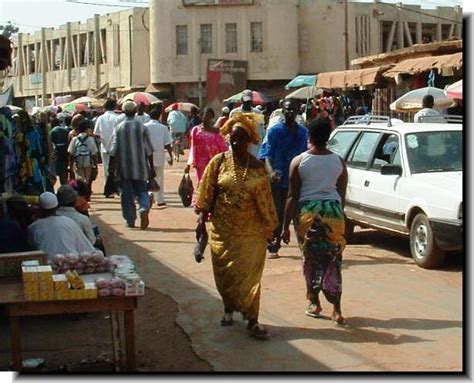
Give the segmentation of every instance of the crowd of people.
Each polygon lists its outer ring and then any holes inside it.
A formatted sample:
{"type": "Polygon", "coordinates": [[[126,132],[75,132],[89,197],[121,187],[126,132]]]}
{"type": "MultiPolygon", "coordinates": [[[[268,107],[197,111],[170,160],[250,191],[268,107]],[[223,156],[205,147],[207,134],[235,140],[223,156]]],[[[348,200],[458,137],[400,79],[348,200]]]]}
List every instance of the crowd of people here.
{"type": "MultiPolygon", "coordinates": [[[[118,193],[126,227],[135,229],[137,218],[143,231],[149,226],[149,213],[154,203],[165,206],[164,169],[167,161],[170,166],[188,145],[189,153],[184,172],[189,174],[194,168],[196,185],[192,203],[198,216],[197,237],[208,237],[216,285],[224,303],[223,326],[233,325],[233,312],[240,312],[248,321],[248,334],[258,339],[267,339],[267,330],[258,322],[263,268],[266,260],[280,257],[281,241],[290,242],[289,225],[293,220],[304,262],[303,266],[309,304],[306,314],[317,318],[322,310],[319,294],[321,290],[333,307],[333,320],[339,324],[345,323],[341,308],[342,279],[341,274],[342,252],[345,246],[343,209],[347,175],[343,161],[325,147],[333,124],[327,110],[321,109],[316,115],[293,99],[281,100],[279,107],[270,114],[270,110],[253,104],[252,90],[244,90],[239,107],[225,106],[218,117],[210,107],[202,109],[192,108],[187,117],[174,103],[166,118],[161,102],[147,107],[128,100],[120,105],[121,113],[117,113],[117,102],[113,99],[106,100],[103,114],[93,118],[85,113],[69,114],[62,112],[50,116],[32,117],[25,113],[13,117],[27,126],[37,124],[38,128],[28,130],[38,147],[33,153],[44,157],[34,158],[38,175],[35,192],[23,194],[38,195],[37,207],[21,222],[9,211],[8,202],[3,200],[0,211],[0,227],[9,229],[1,234],[18,238],[17,244],[6,243],[0,239],[0,252],[19,251],[34,248],[45,251],[48,255],[100,251],[105,254],[103,243],[88,214],[88,206],[99,163],[103,164],[104,196],[111,199],[118,193]],[[149,187],[153,180],[158,185],[156,190],[149,187]],[[205,226],[208,220],[210,233],[209,237],[205,226]],[[60,182],[55,194],[55,185],[60,182]]],[[[34,170],[28,179],[36,180],[34,170]]]]}

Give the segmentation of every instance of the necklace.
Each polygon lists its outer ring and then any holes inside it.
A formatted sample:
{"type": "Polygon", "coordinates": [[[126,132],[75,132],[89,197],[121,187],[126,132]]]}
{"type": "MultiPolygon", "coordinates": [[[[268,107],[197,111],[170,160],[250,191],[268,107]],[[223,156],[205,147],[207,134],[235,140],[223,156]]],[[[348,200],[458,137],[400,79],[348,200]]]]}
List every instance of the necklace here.
{"type": "MultiPolygon", "coordinates": [[[[237,174],[237,170],[235,164],[235,160],[233,152],[231,155],[231,161],[232,175],[234,182],[236,186],[239,184],[237,174]]],[[[241,179],[242,183],[246,181],[249,165],[250,156],[247,156],[245,168],[243,172],[242,177],[241,179]]]]}

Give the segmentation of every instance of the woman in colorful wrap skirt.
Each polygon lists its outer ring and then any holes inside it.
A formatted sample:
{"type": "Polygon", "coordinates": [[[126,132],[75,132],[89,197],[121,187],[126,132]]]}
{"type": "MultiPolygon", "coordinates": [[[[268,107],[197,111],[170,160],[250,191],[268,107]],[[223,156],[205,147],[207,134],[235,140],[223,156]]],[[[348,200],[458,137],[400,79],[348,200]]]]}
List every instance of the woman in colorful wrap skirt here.
{"type": "Polygon", "coordinates": [[[196,232],[198,238],[206,234],[206,222],[210,216],[210,231],[209,240],[214,276],[217,288],[222,298],[224,307],[224,315],[221,321],[221,326],[229,326],[233,324],[233,312],[240,312],[248,320],[247,335],[260,339],[267,339],[267,330],[258,322],[261,290],[261,280],[266,257],[266,244],[268,239],[272,239],[277,225],[277,216],[271,193],[270,181],[263,163],[247,152],[248,145],[252,142],[258,142],[257,123],[254,114],[240,113],[229,119],[220,130],[224,136],[229,135],[231,150],[216,155],[208,164],[199,185],[195,207],[196,212],[199,216],[196,232]]]}
{"type": "Polygon", "coordinates": [[[326,119],[315,119],[308,128],[312,148],[294,158],[290,166],[290,184],[285,213],[285,217],[282,237],[285,243],[289,243],[290,239],[289,224],[294,219],[296,235],[303,258],[303,271],[306,283],[307,297],[310,303],[305,313],[312,317],[319,317],[322,310],[319,294],[320,290],[333,306],[332,318],[338,324],[344,323],[341,307],[342,281],[341,271],[342,255],[346,242],[344,238],[344,228],[345,224],[343,211],[348,178],[345,164],[342,158],[328,150],[326,146],[331,132],[330,122],[326,119]]]}

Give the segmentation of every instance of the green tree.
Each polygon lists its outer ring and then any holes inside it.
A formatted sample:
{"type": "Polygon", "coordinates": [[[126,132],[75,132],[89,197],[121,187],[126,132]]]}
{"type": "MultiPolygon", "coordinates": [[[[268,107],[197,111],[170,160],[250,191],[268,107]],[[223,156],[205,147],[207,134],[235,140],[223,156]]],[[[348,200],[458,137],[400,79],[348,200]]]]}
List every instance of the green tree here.
{"type": "Polygon", "coordinates": [[[6,36],[4,37],[10,38],[11,36],[19,31],[19,28],[12,24],[13,23],[9,21],[6,25],[0,25],[0,27],[1,35],[6,36]]]}

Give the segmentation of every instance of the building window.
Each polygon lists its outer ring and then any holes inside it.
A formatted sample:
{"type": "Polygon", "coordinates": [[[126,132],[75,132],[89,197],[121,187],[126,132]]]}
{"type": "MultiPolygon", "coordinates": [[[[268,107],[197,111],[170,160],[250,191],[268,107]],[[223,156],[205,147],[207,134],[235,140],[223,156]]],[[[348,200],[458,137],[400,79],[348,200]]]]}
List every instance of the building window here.
{"type": "Polygon", "coordinates": [[[106,29],[101,29],[100,34],[100,45],[101,51],[100,49],[101,55],[100,53],[101,59],[101,64],[103,64],[107,63],[107,44],[106,33],[107,33],[106,29]]]}
{"type": "Polygon", "coordinates": [[[188,46],[187,29],[187,25],[177,25],[176,28],[176,54],[179,55],[187,55],[188,53],[188,46]]]}
{"type": "Polygon", "coordinates": [[[118,24],[114,24],[113,27],[113,62],[114,66],[119,66],[120,64],[120,29],[118,24]]]}
{"type": "Polygon", "coordinates": [[[235,23],[226,23],[225,26],[226,49],[226,53],[237,53],[237,24],[235,23]]]}
{"type": "Polygon", "coordinates": [[[251,52],[262,52],[263,50],[263,26],[261,22],[252,22],[251,25],[251,52]]]}
{"type": "Polygon", "coordinates": [[[57,70],[61,69],[62,53],[60,49],[60,39],[56,39],[51,41],[51,46],[52,70],[57,70]]]}
{"type": "Polygon", "coordinates": [[[212,24],[201,24],[201,32],[200,36],[201,52],[203,54],[211,54],[212,52],[212,24]]]}
{"type": "Polygon", "coordinates": [[[79,66],[83,67],[87,65],[88,64],[87,59],[88,59],[87,44],[87,33],[83,33],[79,34],[79,66]]]}

